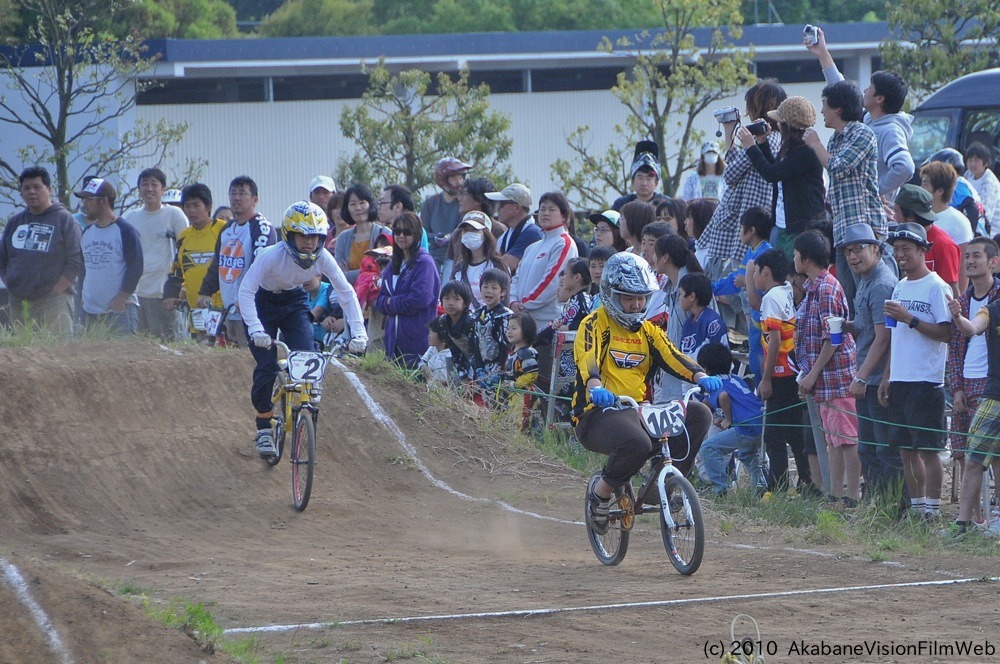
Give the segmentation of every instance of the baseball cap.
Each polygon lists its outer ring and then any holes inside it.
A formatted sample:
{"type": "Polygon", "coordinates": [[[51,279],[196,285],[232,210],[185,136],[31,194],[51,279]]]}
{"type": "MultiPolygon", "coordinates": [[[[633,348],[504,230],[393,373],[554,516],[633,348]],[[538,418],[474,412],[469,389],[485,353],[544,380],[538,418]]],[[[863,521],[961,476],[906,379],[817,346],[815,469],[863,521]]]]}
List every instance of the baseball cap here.
{"type": "Polygon", "coordinates": [[[478,230],[490,230],[492,227],[492,221],[488,215],[480,211],[470,211],[464,215],[459,225],[459,226],[466,225],[478,230]]]}
{"type": "Polygon", "coordinates": [[[934,221],[938,218],[936,214],[931,208],[932,198],[931,194],[921,187],[910,184],[906,184],[901,187],[895,199],[895,203],[903,210],[928,221],[934,221]]]}
{"type": "Polygon", "coordinates": [[[322,188],[332,193],[336,191],[336,185],[333,179],[327,176],[319,175],[312,179],[309,188],[310,195],[316,188],[322,188]]]}
{"type": "Polygon", "coordinates": [[[115,201],[117,194],[116,190],[109,182],[102,178],[93,178],[87,182],[85,186],[79,191],[73,193],[77,198],[84,198],[103,197],[108,198],[111,203],[115,201]]]}
{"type": "Polygon", "coordinates": [[[713,141],[709,141],[702,144],[701,149],[701,154],[703,155],[712,152],[719,154],[720,151],[717,143],[713,141]]]}
{"type": "Polygon", "coordinates": [[[889,233],[888,237],[889,243],[894,243],[898,240],[906,240],[914,243],[928,250],[932,245],[927,239],[926,231],[924,227],[917,223],[911,222],[906,222],[898,225],[895,230],[889,233]]]}
{"type": "Polygon", "coordinates": [[[589,215],[588,219],[595,225],[602,222],[607,223],[615,228],[620,228],[620,212],[613,210],[606,210],[606,211],[589,215]]]}
{"type": "Polygon", "coordinates": [[[525,208],[532,208],[532,198],[531,193],[527,186],[519,183],[515,183],[507,186],[499,192],[489,192],[484,195],[489,199],[495,201],[512,201],[525,208]]]}

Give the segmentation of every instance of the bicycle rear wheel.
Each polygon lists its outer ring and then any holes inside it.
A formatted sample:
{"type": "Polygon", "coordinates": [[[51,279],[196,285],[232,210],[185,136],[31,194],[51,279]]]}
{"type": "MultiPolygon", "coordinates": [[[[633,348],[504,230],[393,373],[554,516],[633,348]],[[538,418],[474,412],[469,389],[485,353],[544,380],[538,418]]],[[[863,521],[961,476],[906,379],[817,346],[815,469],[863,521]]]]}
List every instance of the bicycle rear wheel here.
{"type": "Polygon", "coordinates": [[[280,397],[276,401],[272,399],[274,406],[274,414],[275,424],[273,428],[274,442],[276,452],[274,456],[266,459],[268,466],[274,466],[280,461],[283,454],[286,433],[285,428],[285,420],[286,406],[288,395],[279,384],[275,386],[275,397],[280,392],[280,397]]]}
{"type": "Polygon", "coordinates": [[[602,564],[610,566],[618,565],[626,556],[629,540],[629,534],[634,518],[632,495],[621,488],[615,492],[609,513],[609,521],[607,530],[603,535],[594,529],[589,518],[589,498],[592,486],[601,476],[599,471],[590,479],[585,497],[584,506],[584,521],[586,525],[588,540],[595,554],[602,564]]]}
{"type": "Polygon", "coordinates": [[[700,502],[696,491],[687,479],[677,474],[666,477],[665,484],[667,503],[661,506],[660,522],[662,538],[665,549],[675,569],[683,575],[690,575],[696,572],[702,562],[705,538],[703,517],[700,502]],[[670,527],[666,518],[667,513],[673,518],[674,526],[670,527]]]}
{"type": "Polygon", "coordinates": [[[316,451],[315,428],[312,414],[308,409],[303,409],[298,413],[293,430],[289,458],[289,462],[292,467],[292,481],[293,503],[296,510],[303,511],[307,506],[310,496],[314,473],[316,451]]]}

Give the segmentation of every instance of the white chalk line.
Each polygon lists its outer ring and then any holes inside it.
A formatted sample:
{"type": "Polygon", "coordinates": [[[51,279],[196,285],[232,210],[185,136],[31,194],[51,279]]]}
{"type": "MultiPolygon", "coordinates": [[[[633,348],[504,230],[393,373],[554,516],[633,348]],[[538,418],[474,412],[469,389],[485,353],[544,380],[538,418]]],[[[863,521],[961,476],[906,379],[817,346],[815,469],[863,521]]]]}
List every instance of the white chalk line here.
{"type": "Polygon", "coordinates": [[[445,482],[435,477],[419,458],[416,451],[406,440],[405,436],[394,421],[368,391],[358,376],[339,361],[332,358],[331,362],[340,369],[342,373],[356,389],[375,419],[381,423],[394,437],[397,442],[410,457],[419,471],[435,486],[463,500],[485,504],[494,504],[509,512],[543,520],[569,525],[582,526],[584,522],[561,519],[553,516],[543,515],[517,508],[504,501],[475,497],[456,490],[445,482]]]}
{"type": "Polygon", "coordinates": [[[936,580],[862,586],[851,586],[693,598],[550,608],[447,614],[351,620],[254,627],[232,628],[225,630],[225,634],[286,632],[301,629],[323,629],[337,627],[436,621],[465,620],[492,618],[529,617],[553,615],[565,613],[602,611],[648,607],[664,607],[711,603],[782,598],[799,596],[833,594],[863,591],[872,591],[933,586],[945,586],[963,584],[980,581],[987,582],[1000,581],[1000,576],[943,580],[936,580]]]}
{"type": "Polygon", "coordinates": [[[64,664],[73,664],[74,661],[63,644],[51,620],[42,608],[35,600],[31,594],[28,585],[19,569],[4,558],[0,557],[0,567],[7,582],[15,592],[20,602],[31,614],[35,622],[45,635],[50,647],[59,657],[64,664]]]}
{"type": "MultiPolygon", "coordinates": [[[[338,367],[341,373],[348,379],[358,392],[374,417],[391,433],[419,470],[433,485],[463,500],[485,504],[494,504],[509,512],[566,525],[579,526],[586,525],[581,521],[568,520],[546,515],[542,515],[517,508],[503,501],[481,498],[468,495],[455,489],[443,481],[435,477],[419,458],[415,448],[407,442],[405,436],[394,421],[368,391],[358,376],[339,361],[332,359],[331,363],[338,367]]],[[[822,557],[836,557],[836,555],[812,550],[787,547],[773,547],[745,544],[739,544],[712,540],[712,544],[733,548],[759,550],[779,550],[822,557]]],[[[884,566],[902,566],[901,564],[890,561],[881,561],[884,566]]],[[[957,574],[950,574],[947,576],[957,576],[957,574]]]]}

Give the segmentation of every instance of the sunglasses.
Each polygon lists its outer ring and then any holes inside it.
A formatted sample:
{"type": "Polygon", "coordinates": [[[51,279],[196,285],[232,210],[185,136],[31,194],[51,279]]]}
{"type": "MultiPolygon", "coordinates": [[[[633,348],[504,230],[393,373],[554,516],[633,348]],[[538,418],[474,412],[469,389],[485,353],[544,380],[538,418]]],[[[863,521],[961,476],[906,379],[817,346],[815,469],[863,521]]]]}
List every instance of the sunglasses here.
{"type": "Polygon", "coordinates": [[[395,236],[413,236],[414,234],[412,230],[403,228],[393,228],[391,233],[395,236]]]}

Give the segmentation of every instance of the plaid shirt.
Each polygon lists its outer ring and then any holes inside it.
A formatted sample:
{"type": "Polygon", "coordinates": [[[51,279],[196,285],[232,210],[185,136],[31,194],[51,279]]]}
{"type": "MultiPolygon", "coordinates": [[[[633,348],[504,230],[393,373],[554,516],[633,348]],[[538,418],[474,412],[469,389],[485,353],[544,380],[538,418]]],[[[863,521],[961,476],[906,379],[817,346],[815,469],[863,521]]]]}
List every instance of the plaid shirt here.
{"type": "MultiPolygon", "coordinates": [[[[965,384],[966,380],[963,375],[964,365],[969,343],[969,338],[960,333],[957,326],[953,326],[948,348],[948,368],[949,386],[953,393],[959,390],[967,391],[965,384]]],[[[971,283],[967,290],[959,296],[958,300],[961,306],[963,316],[969,318],[971,299],[974,287],[971,283]]],[[[987,305],[1000,298],[1000,278],[994,277],[993,284],[987,294],[987,305]]]]}
{"type": "MultiPolygon", "coordinates": [[[[802,371],[809,373],[818,358],[825,340],[829,339],[829,328],[825,319],[831,316],[850,318],[846,295],[838,280],[824,269],[816,278],[807,280],[804,285],[805,297],[799,308],[795,349],[797,363],[802,371]]],[[[832,357],[822,370],[813,390],[814,399],[820,402],[850,396],[849,388],[856,375],[856,345],[852,335],[844,333],[842,344],[836,348],[832,357]]]]}
{"type": "Polygon", "coordinates": [[[830,182],[829,201],[834,214],[833,227],[835,246],[840,244],[847,226],[856,223],[867,223],[872,227],[877,237],[884,239],[888,230],[887,221],[878,192],[878,179],[877,170],[878,150],[874,132],[866,125],[857,121],[848,123],[840,133],[835,133],[828,143],[829,160],[827,167],[830,182]]]}
{"type": "MultiPolygon", "coordinates": [[[[767,182],[753,167],[744,149],[735,145],[725,155],[727,166],[723,173],[726,189],[721,200],[705,230],[696,242],[697,249],[705,251],[708,256],[729,259],[737,258],[743,254],[744,248],[740,240],[740,217],[748,209],[755,206],[763,206],[770,210],[776,185],[767,182]]],[[[767,138],[773,154],[777,154],[780,148],[780,133],[772,132],[767,138]]]]}

